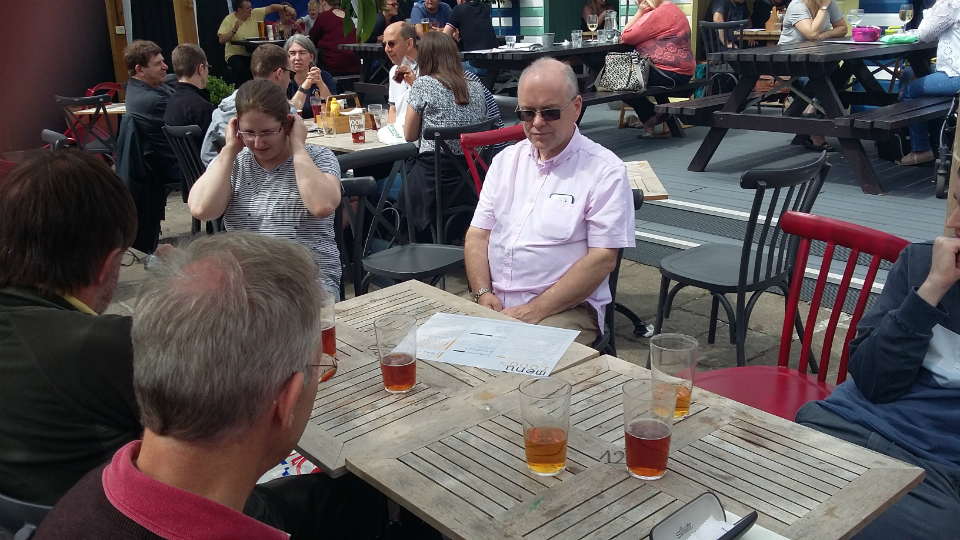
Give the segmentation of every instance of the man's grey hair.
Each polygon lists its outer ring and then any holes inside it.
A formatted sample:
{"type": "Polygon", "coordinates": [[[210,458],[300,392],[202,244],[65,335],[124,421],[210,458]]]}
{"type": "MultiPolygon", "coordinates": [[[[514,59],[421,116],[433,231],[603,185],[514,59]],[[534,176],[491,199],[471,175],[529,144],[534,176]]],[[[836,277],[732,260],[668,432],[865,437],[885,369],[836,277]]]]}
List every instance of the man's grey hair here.
{"type": "Polygon", "coordinates": [[[284,47],[284,52],[288,53],[293,44],[298,44],[308,51],[307,52],[314,56],[314,63],[316,60],[317,50],[315,45],[308,37],[303,34],[295,34],[286,40],[284,47]]]}
{"type": "Polygon", "coordinates": [[[307,248],[295,242],[247,232],[231,232],[200,238],[178,249],[150,273],[140,289],[133,321],[134,385],[144,427],[157,434],[188,442],[224,443],[234,440],[261,418],[292,374],[303,372],[307,383],[321,341],[321,291],[318,268],[307,248]]]}
{"type": "Polygon", "coordinates": [[[562,76],[568,100],[573,100],[579,93],[579,87],[576,75],[572,68],[568,63],[562,62],[550,57],[543,57],[536,60],[523,70],[520,77],[519,83],[522,84],[524,77],[531,73],[540,72],[538,71],[559,67],[562,71],[562,76]]]}

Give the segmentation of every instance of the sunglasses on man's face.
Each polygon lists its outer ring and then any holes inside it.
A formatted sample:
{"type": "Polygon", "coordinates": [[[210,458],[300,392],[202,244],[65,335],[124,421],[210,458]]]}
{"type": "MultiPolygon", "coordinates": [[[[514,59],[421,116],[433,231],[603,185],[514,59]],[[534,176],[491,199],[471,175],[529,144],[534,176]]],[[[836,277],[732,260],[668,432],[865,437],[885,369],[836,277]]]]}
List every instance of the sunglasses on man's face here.
{"type": "Polygon", "coordinates": [[[558,108],[544,109],[539,111],[533,110],[522,110],[518,107],[516,110],[517,117],[522,122],[533,122],[538,114],[542,117],[544,121],[550,122],[559,120],[563,111],[576,99],[576,95],[567,105],[562,108],[558,108]]]}

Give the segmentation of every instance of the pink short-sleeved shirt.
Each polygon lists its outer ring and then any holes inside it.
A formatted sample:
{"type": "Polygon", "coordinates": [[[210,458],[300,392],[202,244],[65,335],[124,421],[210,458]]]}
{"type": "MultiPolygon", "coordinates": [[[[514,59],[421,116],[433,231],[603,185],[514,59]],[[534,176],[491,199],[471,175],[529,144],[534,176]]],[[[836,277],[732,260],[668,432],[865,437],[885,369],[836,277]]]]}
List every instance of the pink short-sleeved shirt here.
{"type": "MultiPolygon", "coordinates": [[[[493,160],[481,192],[478,206],[471,225],[491,231],[488,254],[494,292],[505,308],[528,303],[553,285],[579,260],[587,254],[588,248],[622,248],[635,246],[635,217],[632,194],[624,163],[612,152],[581,135],[578,128],[566,148],[551,160],[541,161],[537,149],[526,139],[506,149],[493,160]]],[[[603,307],[612,300],[606,278],[586,300],[597,311],[599,324],[603,327],[603,307]]]]}

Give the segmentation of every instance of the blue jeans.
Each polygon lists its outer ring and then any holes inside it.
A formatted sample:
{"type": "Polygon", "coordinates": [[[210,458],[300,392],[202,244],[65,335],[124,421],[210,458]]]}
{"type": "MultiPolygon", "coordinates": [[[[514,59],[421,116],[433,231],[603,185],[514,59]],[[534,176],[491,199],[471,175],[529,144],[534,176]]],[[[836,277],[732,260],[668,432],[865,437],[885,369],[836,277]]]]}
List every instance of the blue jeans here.
{"type": "MultiPolygon", "coordinates": [[[[915,80],[907,85],[900,94],[900,102],[928,96],[954,96],[960,89],[960,77],[951,77],[942,72],[938,71],[929,75],[915,80]]],[[[931,151],[927,124],[922,122],[910,126],[911,150],[915,152],[931,151]]]]}
{"type": "Polygon", "coordinates": [[[474,66],[468,61],[463,61],[462,64],[463,69],[470,72],[479,77],[482,77],[486,75],[486,69],[478,68],[474,66]]]}

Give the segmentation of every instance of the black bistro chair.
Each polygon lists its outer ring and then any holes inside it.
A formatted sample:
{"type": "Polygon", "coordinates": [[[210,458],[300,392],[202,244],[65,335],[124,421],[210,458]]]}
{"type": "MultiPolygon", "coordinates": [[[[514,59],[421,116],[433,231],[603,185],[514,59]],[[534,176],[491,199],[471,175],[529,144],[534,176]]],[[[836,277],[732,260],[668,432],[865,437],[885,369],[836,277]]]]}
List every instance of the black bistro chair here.
{"type": "MultiPolygon", "coordinates": [[[[742,245],[728,244],[707,244],[677,252],[662,259],[659,268],[662,278],[654,334],[661,333],[664,318],[668,318],[674,297],[683,287],[692,286],[710,291],[713,297],[707,342],[714,343],[719,305],[723,305],[730,324],[730,342],[737,344],[737,366],[745,366],[745,341],[750,314],[761,294],[772,287],[780,288],[786,300],[789,295],[790,279],[799,243],[797,239],[781,230],[779,219],[789,210],[809,213],[818,196],[831,165],[826,162],[826,152],[815,161],[795,168],[746,171],[741,177],[740,188],[756,191],[742,245]],[[736,294],[736,310],[727,299],[725,293],[736,294]],[[670,290],[671,280],[678,283],[670,290]]],[[[798,317],[795,322],[800,336],[804,334],[798,317]]],[[[816,364],[810,368],[816,374],[816,364]]]]}
{"type": "Polygon", "coordinates": [[[335,213],[334,223],[335,239],[340,253],[342,266],[346,270],[341,274],[340,291],[340,300],[345,300],[345,277],[349,274],[352,278],[355,296],[361,295],[363,242],[363,232],[366,222],[367,211],[373,208],[368,201],[377,195],[377,182],[371,177],[342,177],[341,182],[343,190],[341,202],[335,213]],[[339,225],[343,223],[344,216],[351,227],[352,239],[348,247],[344,229],[339,225]],[[352,198],[357,200],[356,209],[353,208],[352,198]]]}
{"type": "MultiPolygon", "coordinates": [[[[162,129],[176,156],[180,165],[181,175],[181,182],[180,189],[183,202],[187,204],[190,188],[206,170],[200,158],[200,149],[205,133],[199,126],[194,125],[188,126],[163,126],[162,129]]],[[[208,233],[222,232],[222,217],[218,219],[208,222],[206,228],[208,233]]],[[[201,221],[192,217],[191,234],[198,234],[201,229],[201,221]]]]}
{"type": "MultiPolygon", "coordinates": [[[[634,313],[628,308],[616,302],[616,294],[620,269],[624,251],[621,247],[618,251],[616,268],[609,276],[608,284],[612,301],[604,307],[604,327],[601,329],[601,333],[591,347],[603,354],[608,354],[616,357],[615,333],[616,327],[614,320],[617,310],[622,312],[636,324],[644,325],[634,313]]],[[[644,198],[644,192],[640,189],[632,189],[634,210],[638,211],[642,206],[644,198]]]]}
{"type": "Polygon", "coordinates": [[[106,110],[106,105],[111,102],[109,95],[104,94],[85,97],[69,97],[55,96],[55,101],[63,116],[75,142],[80,150],[102,155],[110,164],[114,164],[117,141],[117,135],[114,130],[114,124],[106,110]],[[76,110],[96,107],[93,114],[76,115],[76,110]]]}
{"type": "Polygon", "coordinates": [[[27,540],[32,537],[35,531],[52,507],[25,502],[0,494],[0,538],[6,538],[12,540],[27,540]]]}
{"type": "MultiPolygon", "coordinates": [[[[699,21],[700,34],[704,48],[706,54],[721,52],[727,49],[720,37],[722,33],[726,38],[728,42],[736,42],[738,49],[743,49],[743,31],[750,20],[741,20],[737,21],[719,22],[699,21]]],[[[738,79],[733,68],[725,62],[715,62],[708,60],[706,64],[707,70],[706,78],[711,79],[711,90],[714,80],[721,77],[731,80],[733,85],[737,83],[738,79]]],[[[721,92],[724,86],[720,84],[721,92]]]]}

